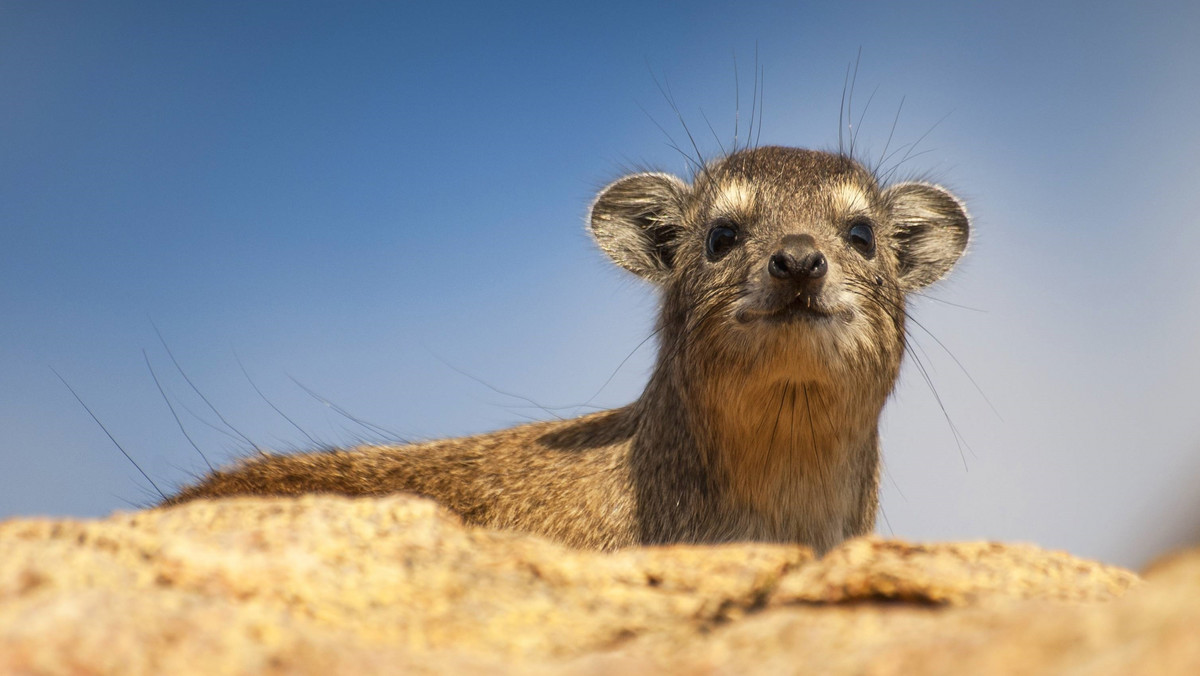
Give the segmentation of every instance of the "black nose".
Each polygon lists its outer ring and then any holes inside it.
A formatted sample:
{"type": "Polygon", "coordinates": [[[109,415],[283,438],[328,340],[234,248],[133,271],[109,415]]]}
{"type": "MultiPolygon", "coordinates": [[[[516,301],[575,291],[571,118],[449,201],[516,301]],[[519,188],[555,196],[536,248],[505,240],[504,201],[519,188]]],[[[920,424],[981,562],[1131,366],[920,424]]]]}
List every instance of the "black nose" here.
{"type": "Polygon", "coordinates": [[[768,264],[768,273],[776,279],[798,282],[805,282],[819,279],[827,273],[828,265],[825,256],[815,247],[815,242],[811,236],[787,236],[783,241],[780,249],[771,255],[768,264]]]}

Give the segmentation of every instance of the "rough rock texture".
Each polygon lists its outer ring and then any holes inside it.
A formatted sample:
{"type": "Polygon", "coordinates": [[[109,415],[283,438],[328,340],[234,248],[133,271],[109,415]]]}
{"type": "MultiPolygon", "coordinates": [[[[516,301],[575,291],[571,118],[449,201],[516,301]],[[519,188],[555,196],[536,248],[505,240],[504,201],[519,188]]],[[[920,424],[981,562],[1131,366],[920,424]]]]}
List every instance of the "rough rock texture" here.
{"type": "Polygon", "coordinates": [[[429,501],[398,495],[387,499],[235,499],[118,515],[100,521],[20,520],[0,524],[0,673],[119,674],[472,672],[477,673],[877,673],[881,674],[964,673],[1200,673],[1200,552],[1179,555],[1150,571],[1146,582],[1123,570],[1031,547],[980,543],[919,546],[873,539],[853,540],[817,561],[803,548],[776,545],[682,546],[602,554],[569,550],[535,537],[467,528],[429,501]]]}

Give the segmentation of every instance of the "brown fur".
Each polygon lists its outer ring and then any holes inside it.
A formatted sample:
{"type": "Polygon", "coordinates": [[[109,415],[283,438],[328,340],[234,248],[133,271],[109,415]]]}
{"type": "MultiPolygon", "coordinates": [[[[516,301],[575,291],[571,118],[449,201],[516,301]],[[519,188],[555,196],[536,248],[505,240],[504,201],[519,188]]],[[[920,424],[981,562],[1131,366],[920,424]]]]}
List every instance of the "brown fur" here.
{"type": "Polygon", "coordinates": [[[874,528],[879,474],[878,418],[895,382],[905,346],[904,294],[942,277],[967,245],[968,218],[960,203],[941,187],[910,182],[885,189],[858,163],[836,154],[767,146],[740,151],[707,166],[689,184],[665,174],[642,173],[624,177],[604,189],[591,209],[591,230],[598,244],[616,263],[662,288],[657,367],[641,397],[629,406],[569,420],[537,423],[477,436],[404,446],[373,446],[327,452],[258,457],[214,473],[166,502],[244,494],[289,495],[317,492],[370,495],[407,491],[432,497],[474,524],[539,533],[574,546],[607,549],[640,544],[758,540],[805,543],[821,551],[874,528]],[[768,274],[768,260],[790,242],[812,247],[827,259],[827,273],[801,287],[768,274]],[[737,244],[716,260],[706,249],[709,232],[724,223],[738,232],[737,244]],[[850,245],[849,228],[864,221],[874,227],[875,251],[869,256],[850,245]]]}

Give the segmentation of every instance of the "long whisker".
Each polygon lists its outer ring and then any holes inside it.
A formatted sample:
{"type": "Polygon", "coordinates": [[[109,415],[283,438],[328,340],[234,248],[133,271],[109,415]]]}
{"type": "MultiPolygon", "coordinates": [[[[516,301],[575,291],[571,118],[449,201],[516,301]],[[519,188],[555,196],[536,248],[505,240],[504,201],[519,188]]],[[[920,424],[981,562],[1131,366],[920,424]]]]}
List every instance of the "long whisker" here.
{"type": "Polygon", "coordinates": [[[926,132],[913,143],[908,145],[908,149],[902,157],[885,175],[881,182],[885,183],[890,180],[894,174],[904,162],[919,156],[927,151],[913,155],[910,153],[946,119],[947,119],[953,111],[947,113],[930,127],[926,132]]]}
{"type": "Polygon", "coordinates": [[[878,171],[882,166],[889,147],[893,138],[896,127],[906,98],[902,96],[895,115],[887,140],[876,165],[872,170],[872,174],[878,175],[878,171]]]}
{"type": "MultiPolygon", "coordinates": [[[[906,339],[903,344],[904,351],[912,358],[915,366],[930,390],[946,421],[958,448],[965,470],[969,470],[963,450],[964,446],[974,454],[969,444],[950,416],[944,402],[932,380],[925,365],[906,339]]],[[[847,284],[847,288],[861,297],[876,304],[886,314],[892,317],[894,322],[903,327],[905,336],[912,340],[912,334],[900,320],[908,317],[907,311],[893,300],[884,298],[877,290],[862,283],[853,281],[847,284]]]]}
{"type": "Polygon", "coordinates": [[[150,322],[175,368],[197,396],[203,401],[222,423],[255,450],[261,451],[258,445],[229,422],[200,390],[182,368],[156,324],[150,322]]]}
{"type": "Polygon", "coordinates": [[[411,442],[402,435],[388,429],[361,419],[353,415],[345,409],[320,395],[289,374],[289,379],[315,400],[363,428],[375,434],[382,435],[384,439],[392,440],[407,444],[411,442]]]}
{"type": "MultiPolygon", "coordinates": [[[[853,96],[856,84],[857,76],[861,59],[862,47],[860,46],[856,57],[850,88],[849,96],[847,100],[847,123],[852,127],[853,124],[852,105],[853,96]]],[[[849,130],[851,132],[849,156],[852,160],[854,156],[854,145],[855,137],[852,128],[849,130]]]]}
{"type": "MultiPolygon", "coordinates": [[[[896,309],[903,313],[906,320],[916,326],[936,342],[941,348],[954,362],[999,419],[1003,422],[1003,418],[989,398],[958,357],[935,335],[922,323],[913,317],[906,307],[897,304],[896,309]]],[[[896,302],[882,297],[874,298],[879,302],[896,302]]]]}
{"type": "Polygon", "coordinates": [[[756,41],[755,56],[756,67],[759,71],[758,80],[758,119],[757,132],[755,138],[754,147],[759,147],[763,125],[762,120],[765,107],[764,94],[765,96],[765,65],[758,67],[758,46],[756,41]]]}
{"type": "Polygon", "coordinates": [[[714,139],[717,143],[721,151],[722,156],[727,154],[725,147],[711,122],[702,109],[700,109],[700,113],[714,139]]]}
{"type": "Polygon", "coordinates": [[[640,109],[647,117],[666,137],[668,141],[666,145],[681,155],[689,168],[689,171],[700,171],[701,167],[694,158],[693,158],[680,147],[671,135],[645,108],[638,104],[640,109]]]}
{"type": "Polygon", "coordinates": [[[210,470],[215,472],[215,468],[198,445],[192,438],[183,425],[174,407],[166,393],[149,360],[147,352],[143,349],[143,355],[148,369],[164,401],[167,405],[182,434],[189,443],[200,456],[210,470]]]}
{"type": "MultiPolygon", "coordinates": [[[[706,171],[707,165],[702,153],[685,120],[676,102],[665,75],[661,84],[651,67],[650,74],[656,86],[665,99],[672,110],[675,114],[688,139],[691,146],[696,154],[695,163],[698,168],[697,171],[702,174],[706,171]]],[[[648,62],[646,67],[650,68],[648,62]]]]}
{"type": "Polygon", "coordinates": [[[163,500],[167,499],[165,494],[154,481],[132,457],[116,439],[74,389],[59,372],[51,367],[51,370],[67,388],[79,403],[102,430],[110,440],[126,458],[151,485],[163,500]]]}
{"type": "MultiPolygon", "coordinates": [[[[852,148],[856,146],[857,138],[858,134],[860,133],[863,121],[876,94],[880,86],[876,86],[869,97],[858,120],[857,127],[853,130],[852,135],[851,144],[852,148]]],[[[853,157],[853,149],[851,153],[853,157]]]]}
{"type": "Polygon", "coordinates": [[[234,351],[235,360],[238,364],[243,374],[251,386],[264,402],[287,422],[295,428],[316,447],[320,447],[323,445],[280,409],[266,396],[252,379],[236,351],[234,351]]]}
{"type": "Polygon", "coordinates": [[[736,51],[733,54],[734,75],[735,95],[735,115],[734,126],[733,151],[737,152],[738,148],[740,113],[740,94],[739,77],[737,64],[736,51]]]}
{"type": "Polygon", "coordinates": [[[610,384],[620,370],[639,349],[662,331],[662,325],[654,329],[627,354],[596,391],[586,400],[582,406],[587,406],[610,384]]]}

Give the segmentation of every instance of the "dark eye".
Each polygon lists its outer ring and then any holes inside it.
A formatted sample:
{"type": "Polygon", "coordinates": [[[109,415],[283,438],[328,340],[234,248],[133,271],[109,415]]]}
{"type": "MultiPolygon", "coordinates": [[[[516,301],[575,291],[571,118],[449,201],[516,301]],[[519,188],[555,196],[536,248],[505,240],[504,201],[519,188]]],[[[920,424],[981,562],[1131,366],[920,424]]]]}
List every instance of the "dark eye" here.
{"type": "Polygon", "coordinates": [[[706,243],[706,252],[709,259],[714,262],[727,254],[738,242],[738,231],[735,224],[726,220],[719,220],[713,224],[708,233],[706,243]]]}
{"type": "Polygon", "coordinates": [[[856,220],[852,224],[848,232],[848,239],[851,245],[861,254],[868,259],[873,258],[876,249],[875,240],[874,229],[871,223],[865,220],[856,220]]]}

